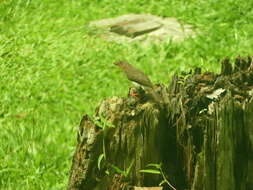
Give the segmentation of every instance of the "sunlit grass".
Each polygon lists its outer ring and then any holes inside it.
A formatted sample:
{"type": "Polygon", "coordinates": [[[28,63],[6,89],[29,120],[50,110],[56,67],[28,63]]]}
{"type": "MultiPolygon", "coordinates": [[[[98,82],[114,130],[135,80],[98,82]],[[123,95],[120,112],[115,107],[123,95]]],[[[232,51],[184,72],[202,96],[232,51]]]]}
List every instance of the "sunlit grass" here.
{"type": "Polygon", "coordinates": [[[165,0],[157,1],[127,1],[119,0],[111,1],[107,0],[101,1],[58,1],[2,0],[0,4],[0,133],[0,189],[26,189],[62,189],[66,187],[72,157],[75,146],[76,129],[83,114],[92,114],[98,102],[105,98],[113,96],[125,96],[129,83],[122,73],[111,64],[116,60],[125,59],[147,73],[154,82],[167,84],[173,72],[186,71],[200,65],[205,70],[219,72],[219,62],[224,56],[236,57],[234,56],[252,54],[253,40],[253,18],[252,3],[245,1],[236,2],[231,0],[217,1],[210,0],[188,1],[165,0]],[[184,22],[194,25],[199,31],[199,35],[193,39],[188,39],[179,44],[169,43],[151,45],[147,47],[137,44],[125,44],[109,43],[89,34],[89,30],[84,27],[89,21],[109,17],[125,14],[126,13],[150,13],[162,16],[173,16],[184,22]]]}

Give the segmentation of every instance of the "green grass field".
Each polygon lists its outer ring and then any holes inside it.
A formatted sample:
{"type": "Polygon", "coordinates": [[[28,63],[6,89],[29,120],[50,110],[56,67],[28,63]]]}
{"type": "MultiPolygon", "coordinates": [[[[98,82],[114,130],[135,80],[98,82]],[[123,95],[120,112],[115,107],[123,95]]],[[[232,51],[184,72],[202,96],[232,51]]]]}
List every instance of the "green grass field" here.
{"type": "Polygon", "coordinates": [[[140,1],[106,0],[67,0],[46,0],[42,1],[20,0],[0,0],[0,190],[25,190],[66,189],[71,160],[75,147],[76,130],[82,115],[86,113],[92,114],[96,106],[102,99],[113,96],[126,96],[129,83],[122,73],[112,63],[117,60],[124,59],[146,72],[154,82],[167,84],[173,73],[183,71],[199,66],[205,70],[219,72],[219,62],[225,55],[233,58],[238,55],[252,55],[253,45],[253,2],[244,0],[240,1],[228,0],[219,1],[215,0],[162,0],[158,1],[144,0],[140,1]],[[182,21],[193,25],[201,31],[200,35],[194,39],[188,39],[179,44],[168,43],[152,45],[146,47],[136,44],[124,44],[109,43],[89,34],[91,32],[82,26],[94,20],[121,15],[127,13],[150,13],[161,16],[176,17],[182,21]]]}

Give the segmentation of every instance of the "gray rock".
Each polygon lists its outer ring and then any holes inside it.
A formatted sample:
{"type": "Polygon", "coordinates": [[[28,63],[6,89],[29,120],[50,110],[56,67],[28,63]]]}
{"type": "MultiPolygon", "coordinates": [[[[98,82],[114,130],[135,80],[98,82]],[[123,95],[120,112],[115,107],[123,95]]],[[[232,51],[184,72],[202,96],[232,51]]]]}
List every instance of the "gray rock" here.
{"type": "Polygon", "coordinates": [[[142,41],[153,41],[158,42],[170,40],[177,41],[185,40],[184,39],[189,36],[193,37],[197,34],[192,30],[192,26],[190,25],[179,23],[176,18],[164,18],[148,14],[129,14],[113,18],[105,19],[91,22],[89,26],[94,27],[103,31],[101,35],[104,39],[111,41],[123,42],[142,41]]]}

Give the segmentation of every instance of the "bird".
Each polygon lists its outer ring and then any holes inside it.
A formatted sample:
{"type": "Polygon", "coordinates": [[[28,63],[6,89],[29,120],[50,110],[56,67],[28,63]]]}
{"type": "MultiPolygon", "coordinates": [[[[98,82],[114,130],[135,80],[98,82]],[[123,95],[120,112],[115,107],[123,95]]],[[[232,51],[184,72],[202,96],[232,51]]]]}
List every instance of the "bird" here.
{"type": "Polygon", "coordinates": [[[136,68],[127,62],[125,61],[120,61],[113,63],[120,68],[126,75],[129,80],[137,83],[142,86],[147,87],[153,88],[153,86],[154,86],[149,78],[140,70],[136,68]]]}
{"type": "MultiPolygon", "coordinates": [[[[160,102],[161,99],[159,94],[156,92],[155,91],[154,85],[148,77],[140,70],[136,68],[132,65],[130,64],[126,61],[116,61],[118,62],[114,62],[114,65],[118,66],[125,74],[128,79],[129,80],[135,83],[136,83],[142,87],[150,93],[154,100],[158,102],[160,102]]],[[[135,94],[132,95],[135,96],[135,94]]]]}

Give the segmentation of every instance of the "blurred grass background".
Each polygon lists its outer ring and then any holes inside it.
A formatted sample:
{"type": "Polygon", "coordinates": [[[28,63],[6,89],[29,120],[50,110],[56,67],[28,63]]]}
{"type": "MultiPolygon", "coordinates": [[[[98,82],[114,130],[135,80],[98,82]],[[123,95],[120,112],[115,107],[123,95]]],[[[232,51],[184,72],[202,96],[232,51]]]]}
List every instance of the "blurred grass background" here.
{"type": "Polygon", "coordinates": [[[219,72],[219,61],[226,56],[233,58],[238,55],[252,55],[253,39],[253,1],[215,0],[144,0],[140,1],[108,0],[57,0],[34,1],[30,0],[0,0],[0,189],[9,190],[17,189],[22,190],[34,189],[39,190],[51,189],[55,190],[66,188],[71,161],[75,146],[76,129],[83,114],[92,114],[98,102],[107,97],[126,95],[129,83],[122,73],[112,64],[115,60],[124,59],[135,65],[149,75],[153,82],[167,84],[173,73],[182,71],[186,71],[197,66],[209,71],[219,72]],[[175,17],[185,23],[191,24],[202,32],[195,39],[188,39],[181,43],[173,44],[174,43],[154,44],[146,47],[136,44],[119,44],[106,42],[93,35],[89,35],[90,31],[83,26],[94,20],[122,15],[129,13],[149,13],[166,17],[175,17]]]}

